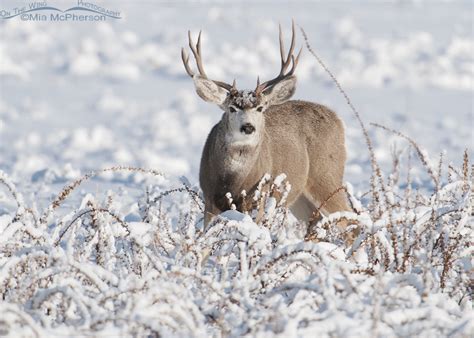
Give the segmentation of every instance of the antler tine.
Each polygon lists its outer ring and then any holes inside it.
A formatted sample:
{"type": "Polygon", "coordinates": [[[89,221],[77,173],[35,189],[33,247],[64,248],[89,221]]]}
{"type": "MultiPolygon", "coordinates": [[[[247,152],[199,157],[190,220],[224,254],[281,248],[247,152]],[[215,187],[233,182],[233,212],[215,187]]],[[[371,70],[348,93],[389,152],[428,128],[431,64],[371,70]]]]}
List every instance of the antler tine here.
{"type": "MultiPolygon", "coordinates": [[[[191,35],[191,30],[188,30],[188,34],[189,46],[194,56],[199,73],[203,78],[208,79],[203,67],[201,49],[201,31],[199,32],[198,39],[195,46],[191,35]]],[[[182,56],[183,63],[187,73],[192,77],[196,74],[191,70],[189,64],[189,56],[182,47],[181,57],[182,56]]],[[[212,81],[217,85],[229,91],[231,90],[232,86],[224,82],[213,80],[212,81]]]]}
{"type": "Polygon", "coordinates": [[[207,78],[207,76],[204,70],[204,68],[202,64],[201,49],[200,45],[201,39],[201,31],[199,32],[198,39],[196,46],[195,47],[189,30],[188,32],[189,46],[195,58],[197,67],[199,72],[201,76],[207,78]]]}
{"type": "Polygon", "coordinates": [[[298,63],[299,59],[303,49],[303,47],[301,47],[295,59],[294,55],[291,56],[292,62],[293,63],[292,67],[290,71],[287,75],[292,75],[294,72],[298,63]]]}
{"type": "Polygon", "coordinates": [[[258,75],[257,77],[257,82],[256,86],[255,91],[256,96],[259,96],[260,95],[262,91],[262,87],[260,83],[260,79],[258,75]]]}
{"type": "Polygon", "coordinates": [[[279,22],[279,41],[280,47],[281,65],[282,69],[285,63],[285,55],[284,46],[283,35],[281,25],[279,22]]]}
{"type": "Polygon", "coordinates": [[[194,76],[194,72],[191,69],[189,65],[189,55],[186,53],[184,48],[182,48],[181,51],[181,55],[185,69],[189,76],[192,77],[194,76]]]}
{"type": "Polygon", "coordinates": [[[200,29],[198,36],[198,38],[196,46],[198,54],[201,55],[201,35],[202,31],[200,29]]]}
{"type": "Polygon", "coordinates": [[[283,35],[281,25],[279,25],[279,37],[280,47],[281,63],[281,67],[279,75],[275,78],[271,80],[267,81],[260,85],[258,80],[257,87],[255,91],[258,94],[262,93],[266,89],[272,86],[282,80],[292,75],[296,68],[302,51],[302,47],[299,51],[296,57],[294,56],[294,52],[296,37],[294,20],[292,20],[292,37],[290,47],[287,55],[285,57],[285,53],[283,39],[283,35]],[[287,70],[290,64],[293,64],[289,72],[285,73],[287,70]]]}
{"type": "Polygon", "coordinates": [[[295,43],[295,29],[294,20],[292,20],[292,37],[291,41],[290,48],[287,55],[285,57],[285,53],[283,37],[281,26],[279,23],[279,38],[280,48],[281,62],[281,66],[280,75],[283,75],[287,69],[291,62],[291,57],[294,51],[295,43]]]}
{"type": "Polygon", "coordinates": [[[289,51],[288,52],[287,61],[286,59],[287,64],[287,68],[288,67],[291,56],[293,56],[294,49],[295,45],[295,38],[296,34],[295,33],[295,29],[294,20],[292,20],[292,37],[289,51]]]}
{"type": "Polygon", "coordinates": [[[199,60],[197,63],[197,65],[202,76],[203,76],[207,77],[205,73],[204,68],[202,64],[201,44],[201,35],[202,31],[200,31],[198,36],[198,40],[196,45],[198,56],[199,54],[199,60]]]}

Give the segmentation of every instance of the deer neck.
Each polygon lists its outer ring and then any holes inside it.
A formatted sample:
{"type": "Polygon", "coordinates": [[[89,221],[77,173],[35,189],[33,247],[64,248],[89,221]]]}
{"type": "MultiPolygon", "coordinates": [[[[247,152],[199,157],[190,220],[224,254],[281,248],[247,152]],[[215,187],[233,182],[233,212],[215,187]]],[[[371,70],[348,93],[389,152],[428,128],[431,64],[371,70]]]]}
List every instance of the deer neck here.
{"type": "MultiPolygon", "coordinates": [[[[233,142],[228,138],[226,138],[226,131],[222,129],[222,137],[217,138],[222,142],[216,145],[219,149],[221,154],[221,158],[218,162],[220,167],[219,170],[220,179],[223,185],[222,188],[233,195],[242,193],[240,191],[249,189],[245,183],[249,181],[249,176],[259,175],[255,172],[256,168],[262,167],[258,163],[260,160],[260,154],[262,147],[263,139],[259,142],[255,144],[247,144],[239,142],[233,142]]],[[[266,173],[261,173],[261,176],[266,173]]]]}

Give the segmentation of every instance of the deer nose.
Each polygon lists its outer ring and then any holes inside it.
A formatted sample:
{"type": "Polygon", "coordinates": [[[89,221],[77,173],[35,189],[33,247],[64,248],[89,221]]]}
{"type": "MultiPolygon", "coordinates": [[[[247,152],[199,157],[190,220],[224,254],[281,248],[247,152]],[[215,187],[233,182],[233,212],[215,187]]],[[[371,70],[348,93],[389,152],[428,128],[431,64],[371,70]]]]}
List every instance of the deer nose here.
{"type": "Polygon", "coordinates": [[[251,133],[255,132],[255,128],[252,124],[248,123],[242,125],[240,131],[248,135],[253,134],[251,133]]]}

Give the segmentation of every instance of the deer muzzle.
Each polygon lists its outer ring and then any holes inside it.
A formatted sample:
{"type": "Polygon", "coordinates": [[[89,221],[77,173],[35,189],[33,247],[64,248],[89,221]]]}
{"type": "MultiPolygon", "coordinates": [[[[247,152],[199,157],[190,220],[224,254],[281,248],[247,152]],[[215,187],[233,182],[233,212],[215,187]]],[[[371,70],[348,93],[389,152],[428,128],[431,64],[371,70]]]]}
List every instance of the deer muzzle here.
{"type": "Polygon", "coordinates": [[[240,129],[241,132],[247,135],[249,135],[255,132],[255,128],[252,124],[248,123],[244,124],[243,124],[240,129]]]}

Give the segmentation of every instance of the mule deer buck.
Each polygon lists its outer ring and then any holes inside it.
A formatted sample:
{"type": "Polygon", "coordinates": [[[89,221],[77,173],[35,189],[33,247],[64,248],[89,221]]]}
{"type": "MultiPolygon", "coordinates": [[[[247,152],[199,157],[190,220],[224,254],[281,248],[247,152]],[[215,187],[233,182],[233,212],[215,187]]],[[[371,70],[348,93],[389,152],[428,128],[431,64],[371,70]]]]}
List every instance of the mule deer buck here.
{"type": "Polygon", "coordinates": [[[250,196],[266,172],[274,176],[284,173],[292,187],[287,199],[288,205],[299,220],[307,221],[320,206],[322,202],[326,201],[321,209],[324,214],[350,210],[345,195],[342,191],[335,193],[342,185],[346,155],[343,124],[334,112],[325,106],[310,102],[295,100],[289,101],[296,89],[296,77],[294,73],[299,61],[301,50],[295,57],[295,28],[293,22],[291,44],[287,55],[285,52],[281,27],[279,31],[281,66],[279,74],[274,78],[263,83],[258,80],[255,90],[238,90],[234,79],[233,85],[223,82],[209,79],[204,70],[201,51],[201,32],[195,46],[188,31],[189,46],[196,61],[199,74],[194,73],[189,65],[189,55],[182,48],[182,58],[186,71],[193,80],[197,94],[205,101],[216,104],[224,113],[221,120],[211,130],[204,147],[201,160],[199,178],[205,201],[205,224],[207,225],[215,215],[230,208],[225,195],[230,192],[238,209],[242,208],[243,198],[241,193],[244,189],[250,196]]]}

